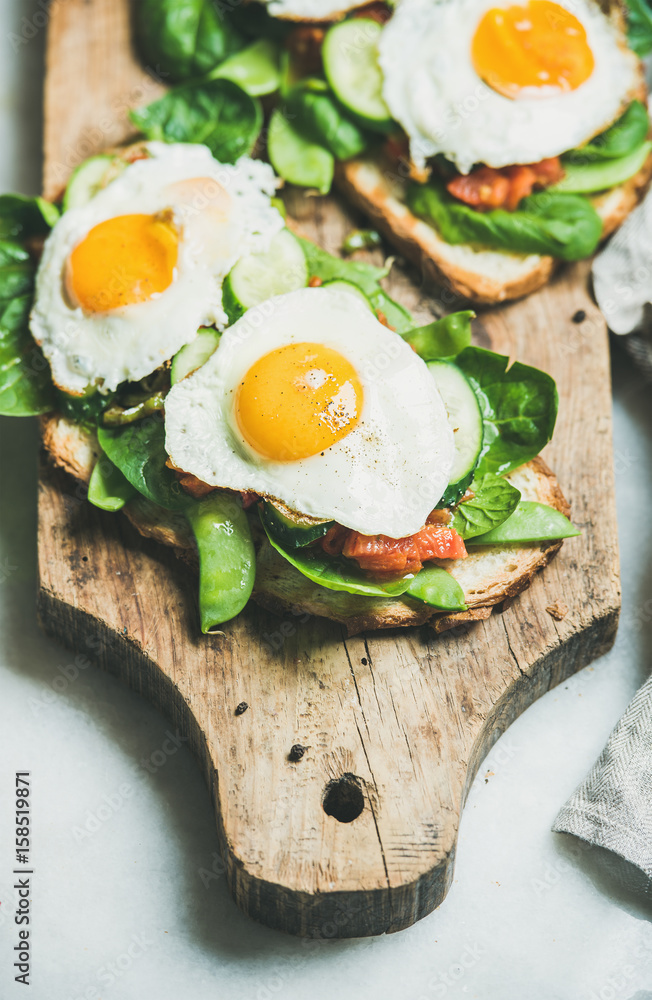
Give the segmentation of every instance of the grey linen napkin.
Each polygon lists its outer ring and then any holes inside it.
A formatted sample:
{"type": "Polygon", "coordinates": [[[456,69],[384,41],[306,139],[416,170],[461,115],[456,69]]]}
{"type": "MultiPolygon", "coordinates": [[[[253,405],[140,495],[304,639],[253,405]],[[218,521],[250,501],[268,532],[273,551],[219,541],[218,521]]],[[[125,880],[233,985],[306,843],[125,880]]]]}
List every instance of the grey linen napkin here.
{"type": "Polygon", "coordinates": [[[652,889],[652,676],[637,693],[613,731],[602,753],[586,778],[557,815],[552,831],[570,833],[591,844],[612,851],[640,870],[644,877],[639,886],[649,893],[652,889]]]}
{"type": "Polygon", "coordinates": [[[597,302],[610,328],[617,338],[648,380],[652,380],[652,193],[650,191],[641,205],[631,214],[606,247],[596,258],[593,265],[593,287],[597,302]]]}

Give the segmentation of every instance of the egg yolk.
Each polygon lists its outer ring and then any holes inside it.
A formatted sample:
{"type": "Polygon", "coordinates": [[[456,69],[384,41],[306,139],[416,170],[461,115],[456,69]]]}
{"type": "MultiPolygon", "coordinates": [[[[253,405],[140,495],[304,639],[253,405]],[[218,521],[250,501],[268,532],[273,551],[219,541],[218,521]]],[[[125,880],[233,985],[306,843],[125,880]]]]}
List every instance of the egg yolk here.
{"type": "Polygon", "coordinates": [[[178,255],[178,234],[169,211],[153,215],[133,214],[114,217],[95,226],[75,248],[68,259],[66,275],[66,288],[72,302],[87,312],[100,313],[146,301],[156,294],[164,291],[172,283],[178,255]]]}
{"type": "Polygon", "coordinates": [[[546,96],[551,92],[568,92],[576,89],[588,79],[593,71],[595,62],[584,27],[572,13],[551,0],[530,0],[529,3],[490,9],[485,13],[475,33],[472,44],[472,61],[477,74],[494,90],[506,97],[514,99],[523,96],[546,96]]]}
{"type": "Polygon", "coordinates": [[[335,350],[316,343],[300,343],[284,346],[261,357],[246,373],[238,389],[236,400],[236,416],[239,427],[247,443],[263,457],[282,462],[303,459],[320,453],[350,433],[357,423],[362,409],[363,391],[357,372],[350,362],[335,350]]]}

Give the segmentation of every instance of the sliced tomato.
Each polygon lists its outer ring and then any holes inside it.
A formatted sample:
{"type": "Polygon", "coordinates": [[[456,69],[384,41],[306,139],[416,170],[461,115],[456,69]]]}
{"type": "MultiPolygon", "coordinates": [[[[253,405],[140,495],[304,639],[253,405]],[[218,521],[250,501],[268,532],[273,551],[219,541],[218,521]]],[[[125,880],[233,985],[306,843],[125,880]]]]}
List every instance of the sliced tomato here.
{"type": "Polygon", "coordinates": [[[355,532],[351,532],[345,542],[341,553],[346,557],[353,559],[366,571],[373,573],[391,574],[398,577],[417,572],[421,567],[419,552],[414,536],[397,539],[382,535],[368,536],[355,532]]]}
{"type": "Polygon", "coordinates": [[[321,539],[321,546],[326,553],[333,556],[341,554],[345,542],[351,529],[336,524],[326,532],[326,533],[321,539]]]}
{"type": "Polygon", "coordinates": [[[530,195],[535,188],[541,189],[559,181],[564,173],[559,157],[551,157],[534,164],[514,165],[498,169],[482,166],[467,175],[459,175],[447,184],[447,189],[454,197],[479,210],[489,210],[502,207],[512,212],[517,208],[522,199],[530,195]]]}
{"type": "Polygon", "coordinates": [[[503,173],[491,167],[483,166],[466,175],[459,175],[449,182],[447,186],[448,191],[455,197],[473,207],[481,209],[487,209],[502,207],[508,198],[510,187],[510,181],[503,173]]]}
{"type": "Polygon", "coordinates": [[[564,177],[564,170],[559,156],[543,159],[538,163],[529,166],[535,172],[537,185],[544,187],[557,183],[564,177]]]}
{"type": "Polygon", "coordinates": [[[418,548],[420,558],[422,562],[433,559],[466,559],[467,553],[463,539],[454,529],[442,524],[427,524],[414,538],[418,548]]]}
{"type": "Polygon", "coordinates": [[[321,541],[322,549],[330,555],[342,555],[356,561],[362,569],[379,578],[394,578],[419,572],[424,561],[435,559],[464,559],[467,554],[463,540],[455,530],[442,523],[428,523],[415,535],[396,539],[383,535],[370,536],[336,525],[328,531],[321,541]]]}

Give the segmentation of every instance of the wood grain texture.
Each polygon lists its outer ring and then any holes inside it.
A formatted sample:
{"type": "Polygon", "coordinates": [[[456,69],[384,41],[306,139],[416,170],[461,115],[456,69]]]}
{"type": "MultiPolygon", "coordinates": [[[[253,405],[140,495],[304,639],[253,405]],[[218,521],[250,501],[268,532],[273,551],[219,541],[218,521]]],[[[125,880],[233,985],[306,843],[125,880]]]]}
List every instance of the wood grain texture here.
{"type": "MultiPolygon", "coordinates": [[[[251,605],[219,635],[206,638],[199,633],[193,574],[168,551],[140,538],[123,517],[105,514],[86,504],[76,483],[44,462],[40,480],[39,519],[40,617],[45,630],[113,671],[165,712],[191,741],[213,798],[219,838],[231,889],[239,905],[255,919],[299,935],[348,937],[400,930],[439,905],[451,881],[460,814],[469,784],[493,742],[533,700],[605,651],[613,641],[619,610],[618,562],[613,487],[609,362],[606,330],[586,291],[586,267],[564,270],[552,284],[530,299],[483,315],[475,325],[478,342],[543,367],[558,380],[561,404],[556,437],[543,456],[557,473],[583,535],[564,546],[559,556],[505,612],[437,638],[427,627],[346,639],[334,623],[290,615],[281,620],[251,605]],[[353,822],[341,822],[322,807],[328,787],[338,815],[348,805],[363,807],[353,822]],[[561,621],[546,610],[558,601],[570,609],[561,621]],[[307,748],[300,761],[288,759],[294,743],[307,748]],[[587,313],[583,323],[571,321],[579,309],[587,313]],[[249,709],[236,716],[236,705],[245,701],[249,709]]],[[[128,136],[125,95],[155,92],[129,50],[128,0],[69,0],[52,8],[46,92],[45,192],[54,195],[64,181],[69,149],[87,155],[128,136]],[[110,130],[96,123],[106,109],[114,109],[110,130]]],[[[334,199],[308,198],[294,191],[289,197],[291,212],[307,233],[335,252],[352,219],[334,199]]],[[[388,289],[425,319],[436,304],[422,292],[420,276],[396,269],[388,289]]]]}

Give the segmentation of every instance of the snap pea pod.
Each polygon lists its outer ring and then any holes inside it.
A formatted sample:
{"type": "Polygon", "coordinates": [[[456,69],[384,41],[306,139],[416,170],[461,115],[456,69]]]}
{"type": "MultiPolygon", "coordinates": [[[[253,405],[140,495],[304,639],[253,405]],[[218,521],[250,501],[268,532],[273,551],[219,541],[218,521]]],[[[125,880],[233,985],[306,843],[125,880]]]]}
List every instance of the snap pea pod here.
{"type": "Polygon", "coordinates": [[[465,596],[462,588],[452,575],[442,568],[434,565],[427,565],[415,576],[406,592],[409,596],[442,610],[458,611],[466,609],[465,596]]]}
{"type": "Polygon", "coordinates": [[[126,408],[112,406],[104,412],[102,420],[103,424],[110,427],[127,425],[163,409],[166,392],[158,392],[136,404],[126,408]]]}
{"type": "Polygon", "coordinates": [[[494,545],[526,544],[573,537],[582,534],[563,514],[548,505],[530,501],[521,501],[511,516],[492,529],[468,539],[467,544],[474,545],[494,545]]]}
{"type": "Polygon", "coordinates": [[[252,592],[255,576],[255,554],[248,521],[245,512],[235,498],[228,493],[215,492],[185,510],[198,546],[200,569],[199,597],[201,630],[205,634],[215,630],[219,625],[235,617],[245,606],[252,592]]]}
{"type": "Polygon", "coordinates": [[[136,496],[137,492],[118,468],[110,461],[106,455],[101,454],[93,469],[89,483],[88,500],[95,506],[103,510],[113,512],[120,510],[129,500],[136,496]]]}

